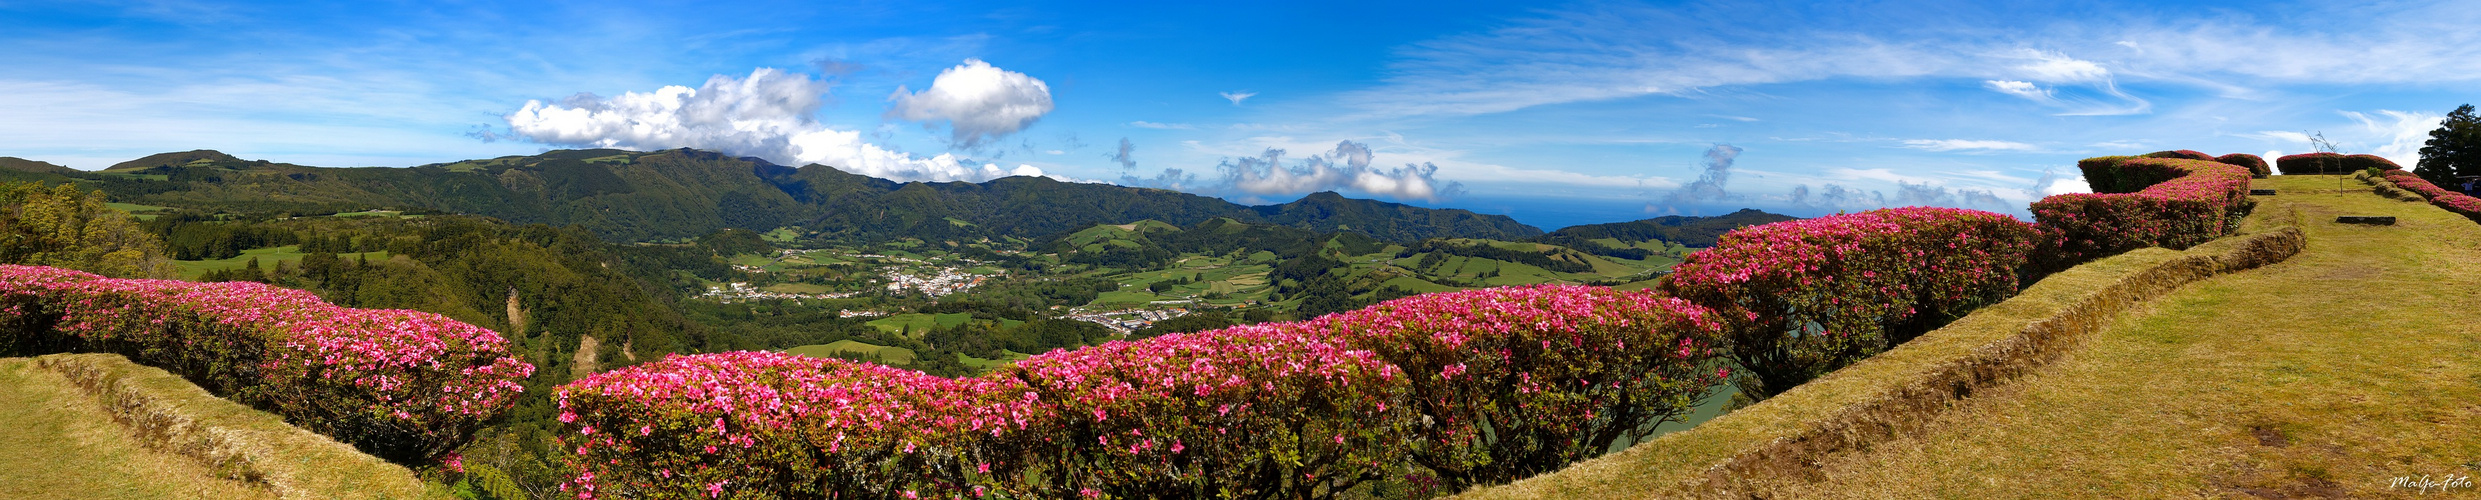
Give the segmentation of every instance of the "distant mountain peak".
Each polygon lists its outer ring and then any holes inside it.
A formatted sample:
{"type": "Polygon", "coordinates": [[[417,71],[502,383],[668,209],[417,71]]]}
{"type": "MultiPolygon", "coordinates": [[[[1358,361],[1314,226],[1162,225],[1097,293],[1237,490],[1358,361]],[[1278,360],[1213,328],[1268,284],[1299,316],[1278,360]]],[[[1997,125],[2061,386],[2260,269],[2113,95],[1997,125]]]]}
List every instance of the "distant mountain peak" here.
{"type": "Polygon", "coordinates": [[[192,151],[160,153],[116,164],[106,168],[107,171],[147,169],[162,166],[176,166],[185,165],[199,160],[239,162],[243,160],[215,150],[201,149],[192,151]]]}
{"type": "Polygon", "coordinates": [[[72,174],[80,172],[71,168],[46,162],[12,157],[0,157],[0,169],[42,174],[72,174]]]}

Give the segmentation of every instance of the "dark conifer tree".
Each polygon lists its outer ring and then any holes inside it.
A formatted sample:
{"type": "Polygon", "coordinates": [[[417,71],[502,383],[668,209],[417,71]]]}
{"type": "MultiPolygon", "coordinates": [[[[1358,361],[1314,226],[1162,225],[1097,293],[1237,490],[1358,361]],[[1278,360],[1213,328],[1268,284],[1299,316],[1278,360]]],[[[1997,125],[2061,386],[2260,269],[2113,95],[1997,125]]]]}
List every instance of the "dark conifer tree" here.
{"type": "Polygon", "coordinates": [[[2474,106],[2467,104],[2459,107],[2444,118],[2440,127],[2430,132],[2430,138],[2421,150],[2415,174],[2437,185],[2451,189],[2460,189],[2464,183],[2462,178],[2481,176],[2481,117],[2476,117],[2474,106]]]}

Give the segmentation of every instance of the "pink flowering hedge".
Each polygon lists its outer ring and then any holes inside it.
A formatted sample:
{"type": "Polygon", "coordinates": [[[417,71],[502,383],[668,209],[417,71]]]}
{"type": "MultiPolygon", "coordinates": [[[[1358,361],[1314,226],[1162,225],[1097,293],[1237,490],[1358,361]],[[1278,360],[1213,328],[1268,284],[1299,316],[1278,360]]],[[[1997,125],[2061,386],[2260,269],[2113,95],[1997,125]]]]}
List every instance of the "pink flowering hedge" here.
{"type": "Polygon", "coordinates": [[[2030,208],[2042,233],[2043,251],[2036,268],[2060,270],[2088,260],[2148,246],[2185,248],[2222,236],[2245,208],[2250,173],[2246,168],[2225,163],[2182,159],[2103,157],[2079,162],[2097,192],[2055,195],[2035,202],[2030,208]]]}
{"type": "Polygon", "coordinates": [[[2382,171],[2402,169],[2399,165],[2381,156],[2366,154],[2345,155],[2341,160],[2341,165],[2346,169],[2345,174],[2373,169],[2382,171]]]}
{"type": "Polygon", "coordinates": [[[1723,324],[1730,357],[1757,378],[1761,385],[1742,389],[1769,396],[1877,352],[1984,305],[2006,298],[2016,292],[2018,273],[2034,250],[2034,227],[2001,214],[1960,209],[1908,207],[1752,226],[1725,233],[1713,248],[1690,254],[1664,283],[1668,293],[1714,310],[1723,324]]]}
{"type": "Polygon", "coordinates": [[[2143,157],[2156,158],[2187,159],[2191,160],[2208,161],[2217,161],[2216,157],[2198,151],[2190,150],[2174,150],[2170,151],[2164,151],[2147,154],[2143,157]]]}
{"type": "Polygon", "coordinates": [[[1025,387],[994,379],[949,379],[874,364],[764,352],[738,352],[675,357],[591,376],[560,389],[560,420],[569,427],[572,463],[582,474],[563,488],[584,499],[607,495],[653,498],[702,498],[727,492],[769,492],[778,497],[890,497],[902,492],[947,497],[981,490],[993,464],[1003,473],[1019,465],[990,455],[1006,447],[976,437],[1013,438],[1052,410],[1042,401],[1014,396],[1031,394],[1025,387]]]}
{"type": "Polygon", "coordinates": [[[1504,481],[1598,454],[1622,436],[1640,437],[1655,423],[1683,415],[1722,375],[1711,365],[1715,325],[1703,308],[1647,292],[1617,292],[1605,288],[1545,286],[1420,295],[1310,321],[1253,325],[1051,352],[985,376],[950,380],[882,366],[770,353],[685,355],[601,374],[561,387],[559,401],[579,476],[564,488],[582,498],[609,496],[660,498],[717,497],[1326,497],[1378,478],[1459,489],[1473,481],[1504,481]]]}
{"type": "Polygon", "coordinates": [[[2266,161],[2261,157],[2256,155],[2243,153],[2233,153],[2212,159],[2218,162],[2247,168],[2255,176],[2264,176],[2271,175],[2273,171],[2266,161]]]}
{"type": "Polygon", "coordinates": [[[1195,498],[1219,496],[1306,498],[1333,495],[1366,481],[1401,472],[1408,432],[1417,427],[1415,408],[1407,404],[1404,373],[1368,350],[1361,350],[1309,323],[1254,325],[1102,345],[1033,357],[991,377],[1022,383],[1057,410],[1018,456],[1034,474],[1016,478],[1030,497],[1061,498],[1097,493],[1119,498],[1195,498]]]}
{"type": "Polygon", "coordinates": [[[2320,152],[2288,155],[2276,159],[2277,168],[2283,175],[2305,175],[2348,174],[2357,170],[2346,167],[2343,154],[2320,152]]]}
{"type": "Polygon", "coordinates": [[[1365,309],[1320,318],[1312,324],[1372,352],[1403,371],[1421,422],[1400,422],[1413,428],[1412,461],[1436,473],[1450,492],[1469,486],[1510,481],[1556,470],[1564,464],[1603,454],[1614,442],[1636,442],[1648,436],[1652,423],[1674,418],[1729,375],[1705,360],[1721,355],[1721,323],[1714,312],[1684,299],[1584,286],[1541,286],[1427,294],[1382,303],[1365,309]]]}
{"type": "Polygon", "coordinates": [[[2408,171],[2397,168],[2383,170],[2382,177],[2402,188],[2419,194],[2436,206],[2481,222],[2481,199],[2442,188],[2408,171]]]}
{"type": "Polygon", "coordinates": [[[244,282],[220,283],[105,278],[85,273],[38,266],[0,266],[0,316],[5,316],[7,348],[19,353],[75,351],[112,352],[179,374],[216,393],[283,415],[288,421],[391,460],[423,464],[462,445],[483,423],[511,406],[534,367],[511,356],[505,341],[492,331],[432,314],[412,311],[355,309],[333,306],[306,292],[244,282]]]}

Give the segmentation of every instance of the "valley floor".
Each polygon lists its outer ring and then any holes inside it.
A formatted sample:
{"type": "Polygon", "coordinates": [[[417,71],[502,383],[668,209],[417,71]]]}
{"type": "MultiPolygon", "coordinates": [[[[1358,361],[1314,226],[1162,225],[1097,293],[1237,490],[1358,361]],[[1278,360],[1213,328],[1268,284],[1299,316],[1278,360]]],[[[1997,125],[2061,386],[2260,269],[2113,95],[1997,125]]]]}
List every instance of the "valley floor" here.
{"type": "Polygon", "coordinates": [[[264,498],[273,493],[245,482],[219,478],[195,460],[146,447],[127,428],[115,423],[96,400],[61,375],[39,368],[28,358],[0,358],[0,499],[49,499],[264,498]]]}
{"type": "Polygon", "coordinates": [[[2281,194],[2261,197],[2257,217],[2296,209],[2309,240],[2306,250],[2286,262],[2191,284],[2123,317],[2054,364],[2011,384],[1977,395],[1944,413],[1924,434],[1825,461],[1817,481],[1792,486],[1799,498],[2323,498],[2413,497],[2422,491],[2397,485],[2397,478],[2434,481],[2428,495],[2479,497],[2471,477],[2481,474],[2481,225],[2427,205],[2381,199],[2347,178],[2278,176],[2255,187],[2275,187],[2281,194]],[[2400,219],[2395,227],[2334,224],[2337,215],[2392,215],[2400,219]]]}

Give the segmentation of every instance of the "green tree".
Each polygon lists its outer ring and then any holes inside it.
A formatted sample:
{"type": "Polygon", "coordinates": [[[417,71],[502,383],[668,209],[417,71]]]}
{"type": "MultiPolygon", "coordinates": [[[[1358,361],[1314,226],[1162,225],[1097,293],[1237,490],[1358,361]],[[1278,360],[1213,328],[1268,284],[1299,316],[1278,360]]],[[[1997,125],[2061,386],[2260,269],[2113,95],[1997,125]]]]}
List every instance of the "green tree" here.
{"type": "Polygon", "coordinates": [[[37,182],[0,184],[0,262],[37,265],[76,269],[114,277],[169,278],[178,273],[166,256],[163,242],[143,229],[127,213],[107,207],[102,191],[82,192],[70,184],[49,187],[37,182]]]}
{"type": "Polygon", "coordinates": [[[2430,138],[2419,152],[2420,158],[2414,173],[2435,184],[2452,189],[2460,188],[2462,184],[2457,177],[2481,176],[2481,117],[2476,117],[2474,105],[2466,104],[2457,108],[2443,119],[2440,127],[2430,132],[2430,138]]]}

